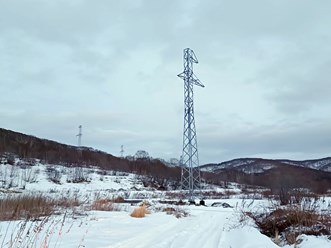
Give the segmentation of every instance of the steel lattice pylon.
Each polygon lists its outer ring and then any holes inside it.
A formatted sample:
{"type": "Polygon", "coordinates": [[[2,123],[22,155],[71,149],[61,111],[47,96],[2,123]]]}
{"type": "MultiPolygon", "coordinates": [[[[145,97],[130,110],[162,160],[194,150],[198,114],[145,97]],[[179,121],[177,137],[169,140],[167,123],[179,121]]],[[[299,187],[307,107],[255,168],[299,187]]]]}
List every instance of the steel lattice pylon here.
{"type": "Polygon", "coordinates": [[[184,72],[183,72],[177,76],[184,80],[184,105],[185,109],[184,114],[184,126],[183,145],[183,149],[181,159],[181,185],[183,190],[188,190],[190,200],[193,200],[195,190],[200,188],[200,176],[198,151],[197,142],[197,138],[195,124],[194,111],[193,90],[193,86],[196,85],[201,87],[205,87],[193,73],[193,63],[199,63],[194,53],[189,47],[184,50],[184,72]]]}

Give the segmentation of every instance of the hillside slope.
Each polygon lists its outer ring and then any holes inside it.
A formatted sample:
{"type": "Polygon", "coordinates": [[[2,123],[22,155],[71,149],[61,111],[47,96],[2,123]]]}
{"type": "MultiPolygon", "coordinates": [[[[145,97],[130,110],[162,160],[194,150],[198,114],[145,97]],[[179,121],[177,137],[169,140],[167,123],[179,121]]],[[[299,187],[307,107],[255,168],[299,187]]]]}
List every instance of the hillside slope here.
{"type": "Polygon", "coordinates": [[[86,167],[95,166],[102,169],[126,172],[132,172],[136,174],[149,175],[158,178],[163,178],[179,180],[180,176],[180,169],[175,167],[171,168],[156,159],[142,159],[130,160],[113,156],[104,152],[87,147],[77,147],[59,143],[49,140],[43,139],[13,131],[0,128],[0,155],[10,163],[16,158],[18,158],[28,164],[30,160],[39,159],[42,164],[57,164],[71,167],[75,166],[86,167]]]}
{"type": "Polygon", "coordinates": [[[263,186],[277,191],[286,189],[299,188],[307,188],[317,193],[325,193],[331,189],[331,172],[322,170],[329,162],[330,158],[328,158],[317,160],[301,161],[279,160],[271,160],[263,159],[247,158],[245,159],[237,159],[219,164],[210,164],[202,166],[200,170],[205,171],[212,172],[212,176],[210,176],[209,181],[216,183],[222,181],[227,181],[259,186],[263,186]],[[321,168],[320,170],[316,168],[321,168]]]}
{"type": "Polygon", "coordinates": [[[234,169],[239,170],[246,173],[256,173],[263,172],[272,168],[282,165],[289,165],[306,168],[314,169],[323,171],[327,172],[331,172],[331,157],[324,158],[311,160],[305,160],[301,161],[281,159],[277,159],[271,160],[273,159],[251,158],[241,158],[223,162],[221,163],[216,163],[208,164],[201,166],[201,170],[205,171],[216,172],[223,169],[234,169]]]}
{"type": "MultiPolygon", "coordinates": [[[[123,158],[119,158],[101,151],[86,147],[79,148],[40,138],[0,128],[0,156],[4,163],[14,164],[14,160],[18,158],[26,165],[32,164],[37,159],[44,164],[55,164],[70,167],[89,167],[94,166],[101,169],[133,173],[140,175],[147,175],[160,182],[166,180],[170,180],[180,182],[181,173],[179,167],[170,167],[158,160],[154,159],[138,159],[130,160],[123,158]]],[[[254,158],[246,158],[242,159],[236,159],[218,164],[210,164],[201,166],[202,174],[202,178],[208,182],[216,184],[222,184],[225,182],[236,182],[242,184],[248,184],[267,187],[272,189],[287,188],[309,188],[314,191],[324,193],[331,188],[331,158],[326,158],[314,160],[299,161],[283,160],[273,160],[254,158]]]]}

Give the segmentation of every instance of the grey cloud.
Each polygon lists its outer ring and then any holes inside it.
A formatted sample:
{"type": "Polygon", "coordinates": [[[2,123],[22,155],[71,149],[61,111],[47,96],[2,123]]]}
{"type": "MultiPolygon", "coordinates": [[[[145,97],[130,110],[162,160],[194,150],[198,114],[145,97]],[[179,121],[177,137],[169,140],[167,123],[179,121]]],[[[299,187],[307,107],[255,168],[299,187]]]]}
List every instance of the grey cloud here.
{"type": "Polygon", "coordinates": [[[330,149],[331,149],[330,140],[325,134],[331,132],[330,121],[324,121],[320,120],[309,123],[294,122],[289,125],[288,123],[268,126],[262,126],[252,127],[245,129],[232,129],[225,127],[220,127],[214,128],[212,132],[200,132],[200,151],[214,157],[217,160],[212,153],[217,154],[219,161],[236,158],[240,153],[239,157],[250,157],[257,154],[261,156],[274,154],[276,159],[278,154],[303,154],[301,159],[312,158],[315,156],[327,156],[330,149]]]}
{"type": "Polygon", "coordinates": [[[207,88],[195,88],[195,108],[201,163],[217,161],[224,159],[257,154],[277,154],[288,152],[295,154],[325,154],[329,147],[325,138],[330,131],[327,127],[330,120],[327,116],[330,107],[328,93],[331,41],[329,8],[331,3],[327,1],[210,1],[154,1],[150,0],[130,1],[97,1],[77,0],[71,1],[14,0],[0,2],[0,85],[5,93],[0,100],[1,126],[59,141],[75,144],[78,124],[83,124],[87,145],[115,153],[124,145],[128,153],[132,154],[139,149],[145,149],[152,155],[167,158],[180,155],[182,139],[183,113],[183,83],[176,75],[183,70],[182,51],[185,47],[193,48],[200,62],[194,69],[197,75],[207,88]],[[310,125],[314,119],[323,120],[310,125]]]}
{"type": "Polygon", "coordinates": [[[277,108],[282,112],[286,112],[293,114],[308,111],[322,105],[330,106],[328,88],[330,83],[328,71],[331,65],[331,61],[328,55],[330,50],[326,47],[322,46],[318,50],[315,46],[313,51],[310,46],[300,47],[300,53],[292,56],[283,57],[283,60],[269,68],[263,74],[268,76],[266,82],[272,81],[271,90],[266,95],[277,108]],[[275,68],[279,68],[277,73],[275,72],[275,68]]]}

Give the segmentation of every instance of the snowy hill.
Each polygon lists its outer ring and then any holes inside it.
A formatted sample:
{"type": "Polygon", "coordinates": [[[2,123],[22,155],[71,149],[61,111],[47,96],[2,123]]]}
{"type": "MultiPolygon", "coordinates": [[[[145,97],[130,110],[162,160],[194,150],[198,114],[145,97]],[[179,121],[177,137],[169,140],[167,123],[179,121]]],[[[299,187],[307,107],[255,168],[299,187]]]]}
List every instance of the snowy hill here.
{"type": "MultiPolygon", "coordinates": [[[[19,159],[20,166],[27,167],[37,161],[45,165],[60,165],[71,168],[97,168],[101,170],[121,172],[138,174],[138,175],[150,177],[150,183],[154,184],[157,182],[158,187],[165,189],[171,180],[172,184],[171,188],[178,187],[180,180],[180,167],[176,166],[179,162],[177,160],[170,163],[166,163],[162,160],[149,158],[120,158],[92,148],[71,146],[0,128],[0,155],[5,163],[13,164],[15,159],[19,159]]],[[[230,181],[242,184],[247,184],[272,188],[285,183],[290,188],[309,188],[314,191],[322,194],[331,188],[331,177],[330,166],[331,158],[327,158],[315,160],[300,161],[282,160],[271,160],[255,158],[244,158],[242,159],[236,159],[218,164],[210,164],[201,166],[203,180],[210,183],[219,184],[225,181],[230,181]]],[[[76,169],[74,174],[79,174],[72,181],[80,181],[79,172],[83,169],[76,169]]],[[[55,176],[59,174],[57,171],[51,171],[55,176]]]]}
{"type": "MultiPolygon", "coordinates": [[[[210,185],[204,194],[211,197],[205,200],[205,206],[185,205],[172,205],[182,198],[181,191],[159,190],[154,186],[145,183],[148,177],[130,173],[106,170],[95,167],[70,167],[62,165],[44,164],[39,160],[14,158],[9,165],[7,158],[3,157],[0,164],[0,199],[13,199],[20,196],[39,195],[53,199],[63,199],[66,203],[74,199],[78,203],[71,209],[64,209],[53,215],[36,220],[22,220],[0,221],[0,242],[2,248],[23,247],[59,247],[63,248],[80,247],[115,247],[119,248],[134,247],[146,248],[153,247],[165,248],[172,247],[203,248],[231,247],[233,248],[278,247],[272,239],[262,234],[250,218],[242,214],[245,212],[259,212],[275,204],[269,200],[260,198],[256,199],[256,192],[251,200],[248,194],[243,196],[237,185],[229,186],[225,189],[220,187],[210,185]],[[131,218],[130,213],[142,203],[149,205],[148,215],[144,218],[131,218]],[[107,202],[122,196],[121,203],[112,203],[112,208],[103,211],[92,209],[96,202],[107,202]]],[[[331,245],[326,235],[319,237],[302,235],[297,237],[301,245],[285,245],[284,248],[302,248],[327,247],[331,245]]],[[[319,202],[321,209],[325,210],[330,201],[325,197],[323,201],[319,202]]]]}
{"type": "Polygon", "coordinates": [[[0,156],[9,163],[13,163],[14,159],[20,159],[22,163],[30,164],[29,160],[33,161],[37,160],[44,164],[62,165],[68,167],[96,167],[105,170],[110,170],[149,176],[161,179],[180,180],[180,169],[177,167],[172,166],[172,167],[166,165],[161,161],[157,159],[147,158],[122,158],[88,147],[77,147],[39,138],[32,136],[0,128],[0,156]]]}
{"type": "Polygon", "coordinates": [[[276,167],[282,165],[290,165],[300,167],[313,169],[327,172],[331,172],[331,157],[326,158],[300,161],[280,159],[270,160],[272,159],[250,158],[241,158],[216,164],[208,164],[201,166],[201,170],[206,171],[212,172],[216,172],[223,169],[233,169],[240,170],[246,173],[261,173],[265,171],[276,167]]]}
{"type": "Polygon", "coordinates": [[[201,166],[201,170],[213,174],[209,177],[211,181],[215,181],[219,180],[236,182],[241,184],[245,184],[262,186],[276,190],[280,190],[281,187],[294,188],[308,188],[317,193],[324,193],[331,189],[331,172],[329,172],[330,158],[326,158],[317,160],[298,161],[282,160],[271,160],[255,158],[247,158],[243,159],[237,159],[217,164],[209,164],[201,166]]]}

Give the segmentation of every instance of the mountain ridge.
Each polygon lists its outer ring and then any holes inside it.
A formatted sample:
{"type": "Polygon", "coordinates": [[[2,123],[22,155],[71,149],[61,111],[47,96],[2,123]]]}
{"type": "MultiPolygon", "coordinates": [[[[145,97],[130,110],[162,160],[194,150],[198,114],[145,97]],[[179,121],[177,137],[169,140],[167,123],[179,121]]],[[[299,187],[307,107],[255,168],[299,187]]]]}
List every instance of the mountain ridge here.
{"type": "Polygon", "coordinates": [[[250,168],[252,169],[252,173],[254,173],[254,167],[257,174],[260,168],[261,173],[262,172],[269,169],[273,168],[282,164],[285,165],[290,165],[300,167],[313,169],[322,171],[327,172],[331,172],[331,157],[324,157],[326,158],[303,160],[277,159],[252,158],[238,158],[223,162],[219,163],[211,163],[200,166],[200,169],[203,171],[216,172],[223,169],[236,169],[245,172],[245,169],[250,168]]]}
{"type": "MultiPolygon", "coordinates": [[[[87,147],[78,147],[40,138],[0,128],[0,156],[4,163],[10,163],[15,157],[27,162],[29,167],[29,160],[33,160],[38,159],[46,165],[56,164],[71,167],[86,167],[95,166],[103,170],[109,170],[133,173],[139,175],[144,175],[160,182],[170,180],[180,184],[181,172],[181,168],[177,166],[173,167],[168,166],[160,160],[151,158],[136,158],[133,160],[117,157],[102,151],[87,147]]],[[[245,185],[252,185],[265,187],[278,190],[285,186],[291,188],[308,188],[316,192],[327,192],[331,187],[331,169],[329,172],[331,157],[319,159],[298,161],[282,159],[284,160],[278,160],[255,158],[240,158],[216,164],[201,165],[201,179],[206,183],[222,185],[228,182],[234,182],[245,185]]]]}

